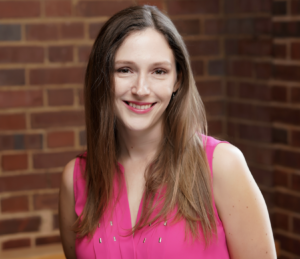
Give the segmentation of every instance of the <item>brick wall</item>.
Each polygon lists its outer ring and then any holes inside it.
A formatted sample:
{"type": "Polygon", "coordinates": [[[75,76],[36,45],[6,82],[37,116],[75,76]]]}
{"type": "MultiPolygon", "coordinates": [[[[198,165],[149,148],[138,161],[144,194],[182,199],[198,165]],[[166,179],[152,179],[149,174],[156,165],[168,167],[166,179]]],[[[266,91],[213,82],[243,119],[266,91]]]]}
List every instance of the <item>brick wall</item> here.
{"type": "Polygon", "coordinates": [[[274,203],[275,208],[274,219],[274,230],[276,239],[280,241],[282,250],[283,258],[300,258],[300,170],[300,115],[300,87],[299,83],[300,75],[300,15],[300,1],[288,0],[283,1],[274,1],[273,6],[273,47],[274,51],[273,64],[273,78],[270,83],[275,91],[273,93],[274,99],[270,110],[271,116],[272,127],[274,134],[274,203]]]}
{"type": "Polygon", "coordinates": [[[254,0],[250,1],[242,0],[225,0],[224,5],[222,23],[215,22],[216,33],[225,35],[224,58],[226,89],[226,135],[229,141],[240,148],[245,156],[249,167],[265,198],[270,215],[275,238],[280,244],[280,259],[300,258],[299,244],[300,240],[300,176],[299,172],[300,164],[300,140],[299,127],[300,121],[299,112],[300,90],[299,86],[300,72],[300,48],[299,40],[300,32],[299,27],[300,1],[288,0],[254,0]]]}

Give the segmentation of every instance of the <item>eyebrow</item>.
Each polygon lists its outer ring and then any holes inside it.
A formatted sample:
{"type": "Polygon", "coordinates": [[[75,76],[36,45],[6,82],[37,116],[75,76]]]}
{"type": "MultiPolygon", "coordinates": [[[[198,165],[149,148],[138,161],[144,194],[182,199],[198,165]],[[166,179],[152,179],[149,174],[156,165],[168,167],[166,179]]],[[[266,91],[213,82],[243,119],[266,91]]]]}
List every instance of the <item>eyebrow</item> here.
{"type": "MultiPolygon", "coordinates": [[[[159,61],[161,62],[156,62],[151,65],[155,65],[153,66],[161,65],[166,65],[172,67],[172,66],[171,62],[167,61],[159,61]]],[[[114,63],[116,64],[127,64],[131,65],[131,64],[135,65],[135,62],[131,61],[123,60],[119,60],[114,63]]]]}

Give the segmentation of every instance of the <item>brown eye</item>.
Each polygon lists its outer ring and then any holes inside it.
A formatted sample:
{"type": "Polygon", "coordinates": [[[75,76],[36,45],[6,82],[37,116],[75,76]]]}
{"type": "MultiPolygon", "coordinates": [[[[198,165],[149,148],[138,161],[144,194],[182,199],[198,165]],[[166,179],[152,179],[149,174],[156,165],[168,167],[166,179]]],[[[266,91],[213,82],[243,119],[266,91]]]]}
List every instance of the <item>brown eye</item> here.
{"type": "Polygon", "coordinates": [[[121,68],[117,70],[117,72],[124,73],[128,73],[129,71],[129,69],[127,68],[121,68]]]}
{"type": "Polygon", "coordinates": [[[155,73],[161,75],[166,74],[166,71],[159,69],[155,71],[155,73]]]}

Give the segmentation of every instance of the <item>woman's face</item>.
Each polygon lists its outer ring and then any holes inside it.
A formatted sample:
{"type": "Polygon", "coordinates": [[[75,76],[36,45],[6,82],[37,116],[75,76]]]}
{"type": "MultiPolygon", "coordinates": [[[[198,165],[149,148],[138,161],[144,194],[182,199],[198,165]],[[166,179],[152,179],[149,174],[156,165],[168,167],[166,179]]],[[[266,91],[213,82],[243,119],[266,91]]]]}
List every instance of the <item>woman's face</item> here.
{"type": "Polygon", "coordinates": [[[169,103],[172,93],[177,90],[178,83],[176,84],[177,78],[175,61],[173,53],[166,40],[162,34],[151,28],[145,30],[131,33],[124,41],[116,52],[115,59],[114,75],[115,85],[115,99],[116,115],[119,122],[125,127],[130,130],[141,131],[150,129],[162,123],[164,113],[169,103]]]}

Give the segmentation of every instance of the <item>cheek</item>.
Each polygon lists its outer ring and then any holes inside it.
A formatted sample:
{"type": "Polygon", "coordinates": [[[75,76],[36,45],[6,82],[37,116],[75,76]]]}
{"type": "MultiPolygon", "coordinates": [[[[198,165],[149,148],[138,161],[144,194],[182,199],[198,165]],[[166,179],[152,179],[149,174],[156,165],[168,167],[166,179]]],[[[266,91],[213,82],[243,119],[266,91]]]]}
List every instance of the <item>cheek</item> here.
{"type": "Polygon", "coordinates": [[[121,96],[129,90],[127,89],[130,89],[128,80],[125,80],[121,78],[115,78],[114,82],[115,84],[115,96],[116,98],[121,96]]]}
{"type": "Polygon", "coordinates": [[[172,82],[166,81],[162,82],[161,82],[154,84],[153,85],[152,90],[160,99],[165,101],[170,99],[173,92],[173,87],[172,82]]]}

